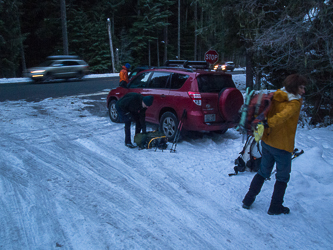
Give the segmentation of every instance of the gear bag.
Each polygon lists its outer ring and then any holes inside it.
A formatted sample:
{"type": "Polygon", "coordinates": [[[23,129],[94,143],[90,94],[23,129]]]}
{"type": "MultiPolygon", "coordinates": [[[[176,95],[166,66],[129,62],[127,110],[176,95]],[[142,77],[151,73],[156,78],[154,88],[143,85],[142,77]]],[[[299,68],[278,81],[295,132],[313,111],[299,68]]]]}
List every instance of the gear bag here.
{"type": "Polygon", "coordinates": [[[163,150],[167,148],[167,141],[168,141],[165,135],[162,133],[158,131],[151,131],[144,134],[140,133],[139,133],[134,136],[134,141],[140,149],[145,149],[156,148],[163,150]]]}
{"type": "Polygon", "coordinates": [[[246,129],[248,134],[253,136],[253,130],[256,128],[252,127],[260,122],[263,122],[264,118],[266,118],[269,111],[274,93],[275,92],[273,92],[266,94],[262,93],[256,94],[252,97],[248,106],[247,111],[246,121],[244,125],[245,129],[246,129]]]}
{"type": "Polygon", "coordinates": [[[262,150],[261,145],[261,141],[257,142],[255,140],[254,136],[248,136],[245,144],[242,151],[241,150],[240,155],[235,161],[235,165],[234,169],[235,173],[231,174],[229,174],[229,176],[238,174],[238,172],[250,171],[251,172],[256,172],[259,170],[261,162],[262,150]]]}

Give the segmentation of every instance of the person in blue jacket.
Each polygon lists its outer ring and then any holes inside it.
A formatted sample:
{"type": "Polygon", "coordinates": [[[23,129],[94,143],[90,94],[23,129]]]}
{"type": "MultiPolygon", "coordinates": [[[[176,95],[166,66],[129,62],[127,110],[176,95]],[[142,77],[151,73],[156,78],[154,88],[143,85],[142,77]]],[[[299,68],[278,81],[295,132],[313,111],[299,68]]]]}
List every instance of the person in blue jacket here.
{"type": "Polygon", "coordinates": [[[152,105],[154,97],[150,95],[148,96],[144,96],[140,94],[136,93],[128,93],[117,101],[116,105],[116,109],[118,113],[121,122],[125,122],[125,145],[130,148],[136,148],[131,142],[131,134],[130,127],[133,120],[136,124],[135,134],[142,132],[146,133],[145,113],[148,107],[152,105]]]}

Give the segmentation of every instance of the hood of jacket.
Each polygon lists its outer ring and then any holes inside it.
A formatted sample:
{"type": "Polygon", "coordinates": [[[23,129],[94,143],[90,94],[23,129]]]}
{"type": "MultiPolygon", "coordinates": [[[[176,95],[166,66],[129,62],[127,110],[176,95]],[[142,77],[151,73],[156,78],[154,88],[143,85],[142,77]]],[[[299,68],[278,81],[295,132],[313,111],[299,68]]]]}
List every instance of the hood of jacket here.
{"type": "Polygon", "coordinates": [[[285,87],[284,87],[281,89],[276,91],[276,93],[274,97],[275,99],[276,100],[280,102],[296,100],[300,100],[301,98],[301,96],[299,94],[295,95],[286,91],[285,87]]]}

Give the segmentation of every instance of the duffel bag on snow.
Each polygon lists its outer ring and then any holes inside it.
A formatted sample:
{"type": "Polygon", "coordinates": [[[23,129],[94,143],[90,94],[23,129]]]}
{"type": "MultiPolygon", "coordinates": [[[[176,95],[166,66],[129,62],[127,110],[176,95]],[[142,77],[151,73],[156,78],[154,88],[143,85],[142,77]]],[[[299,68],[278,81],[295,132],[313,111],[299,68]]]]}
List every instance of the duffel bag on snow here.
{"type": "Polygon", "coordinates": [[[162,150],[167,148],[167,140],[166,136],[162,133],[158,131],[152,131],[144,134],[140,133],[136,134],[134,138],[134,142],[136,143],[139,148],[144,149],[157,148],[162,149],[162,150]]]}

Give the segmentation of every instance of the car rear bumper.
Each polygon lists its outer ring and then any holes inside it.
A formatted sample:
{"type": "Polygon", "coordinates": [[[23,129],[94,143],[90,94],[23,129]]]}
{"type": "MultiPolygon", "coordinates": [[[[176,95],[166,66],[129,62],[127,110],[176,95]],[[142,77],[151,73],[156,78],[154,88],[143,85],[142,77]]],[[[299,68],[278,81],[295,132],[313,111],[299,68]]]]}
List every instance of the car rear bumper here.
{"type": "Polygon", "coordinates": [[[187,112],[187,117],[185,121],[184,122],[184,129],[191,131],[216,131],[223,130],[227,128],[231,128],[236,126],[238,124],[237,123],[233,121],[209,122],[204,122],[204,115],[202,112],[198,111],[187,112]]]}

